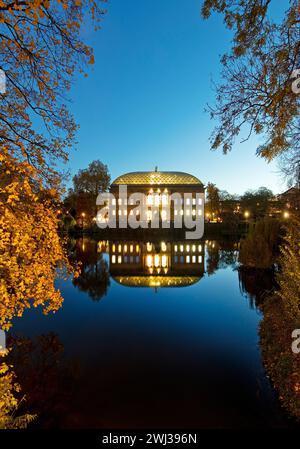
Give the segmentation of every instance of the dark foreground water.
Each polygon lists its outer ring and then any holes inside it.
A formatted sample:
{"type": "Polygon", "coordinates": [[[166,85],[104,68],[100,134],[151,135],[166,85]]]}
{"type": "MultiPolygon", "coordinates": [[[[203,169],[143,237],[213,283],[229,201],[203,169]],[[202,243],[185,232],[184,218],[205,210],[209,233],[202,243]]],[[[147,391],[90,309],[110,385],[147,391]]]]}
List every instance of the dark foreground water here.
{"type": "Polygon", "coordinates": [[[216,241],[187,242],[96,242],[80,239],[70,245],[70,257],[83,263],[83,273],[80,279],[56,282],[65,299],[63,307],[54,315],[45,316],[38,310],[28,310],[22,318],[15,319],[10,335],[14,350],[12,356],[18,378],[27,397],[26,410],[38,414],[35,427],[86,428],[189,427],[193,428],[222,427],[286,427],[292,423],[280,407],[262,365],[259,343],[258,330],[261,314],[257,306],[263,297],[264,291],[272,288],[273,282],[267,275],[259,280],[239,274],[237,267],[238,243],[216,241]]]}

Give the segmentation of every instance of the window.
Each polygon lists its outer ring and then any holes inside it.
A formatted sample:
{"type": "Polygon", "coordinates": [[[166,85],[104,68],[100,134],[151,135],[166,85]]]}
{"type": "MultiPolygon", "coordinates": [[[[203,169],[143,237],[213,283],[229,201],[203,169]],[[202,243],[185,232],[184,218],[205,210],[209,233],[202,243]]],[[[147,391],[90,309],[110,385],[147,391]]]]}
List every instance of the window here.
{"type": "Polygon", "coordinates": [[[115,252],[116,248],[115,244],[113,244],[112,247],[112,252],[115,252]]]}
{"type": "Polygon", "coordinates": [[[121,264],[122,262],[122,256],[118,256],[118,263],[121,264]]]}
{"type": "Polygon", "coordinates": [[[190,198],[186,198],[186,205],[190,205],[190,198]]]}
{"type": "Polygon", "coordinates": [[[180,251],[183,252],[184,250],[184,249],[183,245],[180,245],[180,251]]]}
{"type": "Polygon", "coordinates": [[[202,205],[202,199],[200,198],[198,198],[198,204],[201,205],[202,205]]]}
{"type": "Polygon", "coordinates": [[[202,214],[202,210],[200,208],[198,211],[198,215],[201,216],[202,214]]]}
{"type": "Polygon", "coordinates": [[[196,250],[196,245],[192,245],[192,251],[195,252],[196,250]]]}
{"type": "Polygon", "coordinates": [[[186,209],[186,216],[189,216],[190,214],[190,210],[188,209],[186,209]]]}
{"type": "Polygon", "coordinates": [[[121,205],[122,203],[122,198],[119,198],[118,201],[118,205],[121,205]]]}
{"type": "Polygon", "coordinates": [[[190,245],[186,245],[186,251],[189,252],[190,250],[190,245]]]}
{"type": "Polygon", "coordinates": [[[113,255],[111,261],[112,259],[112,263],[115,264],[116,262],[116,257],[117,256],[113,255]]]}
{"type": "Polygon", "coordinates": [[[162,267],[167,267],[167,256],[166,255],[162,255],[162,267]]]}
{"type": "Polygon", "coordinates": [[[186,257],[186,263],[190,263],[190,257],[188,254],[186,257]]]}
{"type": "Polygon", "coordinates": [[[196,205],[196,199],[194,197],[192,200],[192,204],[195,205],[196,205]]]}
{"type": "Polygon", "coordinates": [[[126,243],[124,246],[124,252],[127,252],[127,248],[128,250],[126,243]]]}
{"type": "Polygon", "coordinates": [[[196,210],[194,208],[192,211],[192,215],[195,216],[196,214],[196,210]]]}
{"type": "Polygon", "coordinates": [[[198,262],[201,263],[202,263],[202,256],[198,256],[198,262]]]}
{"type": "Polygon", "coordinates": [[[174,262],[177,263],[178,263],[178,256],[176,256],[178,255],[174,256],[174,262]]]}
{"type": "Polygon", "coordinates": [[[121,252],[122,250],[122,246],[120,243],[118,246],[118,252],[121,252]]]}
{"type": "Polygon", "coordinates": [[[178,248],[178,246],[176,244],[174,247],[174,251],[177,252],[178,248]]]}
{"type": "Polygon", "coordinates": [[[112,199],[112,205],[116,205],[116,199],[112,199]]]}
{"type": "Polygon", "coordinates": [[[192,257],[192,263],[196,263],[196,257],[194,254],[192,257]]]}

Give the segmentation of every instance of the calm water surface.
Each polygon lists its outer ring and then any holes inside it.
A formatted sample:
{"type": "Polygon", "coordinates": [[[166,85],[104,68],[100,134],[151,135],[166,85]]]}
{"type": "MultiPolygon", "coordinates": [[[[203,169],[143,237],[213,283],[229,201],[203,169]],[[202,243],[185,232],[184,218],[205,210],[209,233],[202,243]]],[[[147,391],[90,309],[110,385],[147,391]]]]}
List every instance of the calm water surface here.
{"type": "Polygon", "coordinates": [[[260,280],[240,276],[237,267],[238,243],[212,241],[192,242],[188,248],[181,242],[97,242],[86,239],[79,239],[70,245],[70,257],[83,263],[83,273],[79,279],[56,282],[64,297],[63,307],[54,315],[45,316],[38,310],[28,310],[22,318],[16,319],[10,334],[14,347],[13,358],[18,378],[27,397],[27,408],[39,416],[35,427],[85,428],[90,427],[122,428],[131,427],[186,427],[195,428],[218,427],[285,427],[291,424],[279,404],[262,365],[259,345],[258,328],[262,316],[257,306],[265,291],[272,288],[273,280],[265,276],[260,280]]]}

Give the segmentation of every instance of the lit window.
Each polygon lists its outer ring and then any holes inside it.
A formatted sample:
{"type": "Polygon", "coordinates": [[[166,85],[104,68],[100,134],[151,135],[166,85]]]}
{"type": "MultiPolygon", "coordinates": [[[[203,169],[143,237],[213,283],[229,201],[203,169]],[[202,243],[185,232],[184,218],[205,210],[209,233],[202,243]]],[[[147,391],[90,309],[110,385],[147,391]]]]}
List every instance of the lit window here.
{"type": "Polygon", "coordinates": [[[118,262],[119,264],[122,263],[122,256],[118,256],[118,262]]]}
{"type": "Polygon", "coordinates": [[[165,242],[161,242],[161,248],[163,252],[164,250],[164,253],[167,249],[166,243],[165,242]]]}
{"type": "Polygon", "coordinates": [[[188,208],[186,211],[186,215],[189,216],[190,214],[190,210],[188,208]]]}
{"type": "Polygon", "coordinates": [[[118,252],[121,252],[122,250],[122,246],[120,243],[118,246],[118,252]]]}
{"type": "Polygon", "coordinates": [[[160,265],[160,257],[157,253],[154,257],[154,266],[157,267],[160,265]]]}
{"type": "Polygon", "coordinates": [[[166,255],[162,255],[162,267],[167,267],[167,256],[166,255]]]}
{"type": "Polygon", "coordinates": [[[202,199],[200,198],[198,198],[198,204],[201,205],[202,205],[202,199]]]}
{"type": "Polygon", "coordinates": [[[190,205],[190,198],[186,198],[186,205],[190,205]]]}
{"type": "Polygon", "coordinates": [[[152,205],[153,203],[153,195],[151,194],[150,196],[150,193],[147,197],[147,205],[152,205]]]}
{"type": "Polygon", "coordinates": [[[174,214],[176,217],[178,212],[176,208],[174,211],[174,214]]]}
{"type": "Polygon", "coordinates": [[[113,244],[112,247],[112,252],[115,252],[116,248],[115,244],[113,244]]]}
{"type": "Polygon", "coordinates": [[[149,253],[152,249],[152,243],[148,242],[147,241],[146,248],[147,246],[147,250],[149,253]]]}
{"type": "Polygon", "coordinates": [[[118,200],[118,204],[121,205],[122,203],[122,199],[120,197],[118,200]]]}
{"type": "Polygon", "coordinates": [[[112,199],[112,205],[116,205],[116,199],[112,199]]]}
{"type": "Polygon", "coordinates": [[[186,257],[186,263],[190,263],[190,257],[188,254],[186,257]]]}
{"type": "Polygon", "coordinates": [[[118,211],[118,215],[122,215],[122,210],[120,208],[118,211]]]}
{"type": "Polygon", "coordinates": [[[200,208],[198,211],[198,215],[201,216],[202,214],[202,210],[200,208]]]}
{"type": "Polygon", "coordinates": [[[174,251],[177,252],[178,248],[176,244],[174,247],[174,251]]]}
{"type": "Polygon", "coordinates": [[[190,250],[190,245],[186,245],[186,251],[189,252],[190,250]]]}
{"type": "Polygon", "coordinates": [[[125,243],[124,248],[124,252],[127,252],[127,245],[125,243]]]}
{"type": "Polygon", "coordinates": [[[116,215],[116,211],[114,209],[112,212],[113,217],[114,216],[116,215]]]}
{"type": "Polygon", "coordinates": [[[202,256],[198,256],[198,262],[201,263],[202,263],[202,256]]]}
{"type": "Polygon", "coordinates": [[[195,216],[196,214],[196,210],[194,208],[192,211],[192,215],[195,216]]]}
{"type": "Polygon", "coordinates": [[[183,245],[180,245],[180,251],[183,252],[184,250],[184,249],[183,245]]]}
{"type": "Polygon", "coordinates": [[[130,247],[130,251],[132,254],[133,250],[133,245],[131,243],[130,247]]]}
{"type": "Polygon", "coordinates": [[[136,252],[139,252],[139,245],[137,243],[136,248],[136,252]]]}
{"type": "Polygon", "coordinates": [[[192,245],[192,251],[195,252],[196,250],[196,245],[192,245]]]}
{"type": "Polygon", "coordinates": [[[198,245],[198,251],[201,252],[202,252],[202,245],[198,245]]]}
{"type": "Polygon", "coordinates": [[[112,259],[112,263],[115,264],[116,262],[116,257],[117,256],[113,255],[111,261],[112,259]]]}
{"type": "Polygon", "coordinates": [[[153,259],[152,255],[147,255],[146,260],[146,266],[148,267],[152,267],[153,265],[153,259]]]}
{"type": "Polygon", "coordinates": [[[130,210],[130,214],[132,217],[133,213],[133,210],[130,210]]]}
{"type": "Polygon", "coordinates": [[[194,197],[192,200],[192,204],[195,205],[196,205],[196,199],[194,197]]]}

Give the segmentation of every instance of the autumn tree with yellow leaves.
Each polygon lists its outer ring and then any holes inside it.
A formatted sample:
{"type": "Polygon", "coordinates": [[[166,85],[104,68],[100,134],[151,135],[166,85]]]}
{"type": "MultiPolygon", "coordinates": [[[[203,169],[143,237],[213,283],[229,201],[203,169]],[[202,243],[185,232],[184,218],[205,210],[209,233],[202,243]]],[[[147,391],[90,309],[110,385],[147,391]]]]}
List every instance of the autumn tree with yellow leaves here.
{"type": "Polygon", "coordinates": [[[89,14],[96,29],[105,11],[98,6],[103,3],[96,0],[33,0],[7,1],[0,0],[0,68],[6,75],[6,92],[0,93],[0,249],[0,327],[9,328],[12,317],[21,315],[23,310],[31,305],[43,305],[45,312],[58,309],[62,301],[60,293],[54,286],[57,267],[66,267],[67,263],[62,244],[57,233],[57,206],[61,190],[61,177],[56,167],[58,162],[67,160],[69,151],[73,144],[77,126],[67,106],[66,94],[70,87],[73,74],[77,71],[85,74],[87,64],[94,63],[93,50],[81,40],[81,29],[84,18],[89,14]]]}

